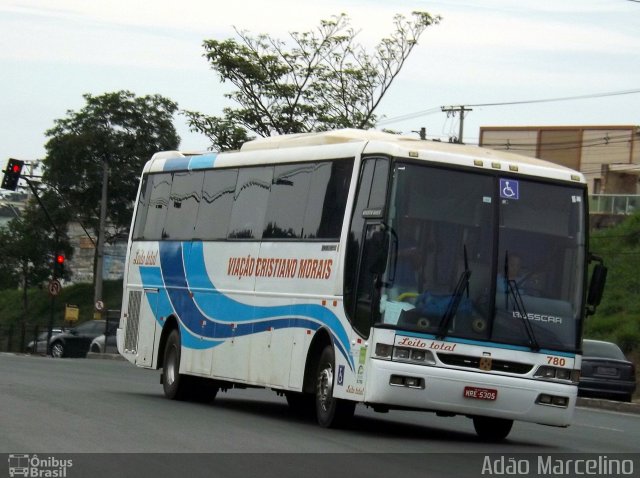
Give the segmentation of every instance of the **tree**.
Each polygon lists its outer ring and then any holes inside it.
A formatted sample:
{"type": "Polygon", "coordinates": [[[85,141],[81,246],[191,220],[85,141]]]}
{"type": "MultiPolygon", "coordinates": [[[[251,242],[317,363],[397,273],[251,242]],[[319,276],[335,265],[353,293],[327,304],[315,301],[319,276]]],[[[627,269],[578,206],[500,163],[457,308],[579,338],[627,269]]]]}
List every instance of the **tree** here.
{"type": "Polygon", "coordinates": [[[8,223],[6,227],[0,230],[0,270],[3,276],[0,281],[0,289],[13,288],[17,287],[24,289],[41,283],[51,277],[53,254],[57,252],[63,252],[68,258],[72,254],[72,250],[64,233],[65,226],[69,219],[69,211],[60,205],[59,197],[49,191],[40,194],[43,203],[61,233],[57,237],[45,213],[34,199],[30,200],[22,213],[8,223]]]}
{"type": "Polygon", "coordinates": [[[178,149],[179,139],[173,124],[173,116],[177,109],[177,104],[159,95],[139,97],[128,91],[120,91],[96,96],[84,94],[85,106],[79,111],[68,111],[66,117],[55,121],[55,126],[47,132],[46,157],[43,162],[44,169],[43,181],[57,191],[63,200],[85,226],[98,231],[103,161],[109,164],[109,192],[107,221],[114,229],[116,234],[127,230],[130,226],[133,207],[141,170],[146,161],[157,151],[178,149]]]}
{"type": "MultiPolygon", "coordinates": [[[[42,203],[47,209],[51,219],[56,224],[59,234],[56,233],[42,207],[33,198],[28,204],[20,216],[9,221],[6,228],[0,229],[0,290],[19,287],[22,294],[22,317],[21,321],[22,341],[23,347],[27,320],[32,317],[29,312],[28,293],[29,288],[41,284],[52,277],[54,256],[59,253],[63,253],[66,257],[70,258],[73,252],[64,231],[70,216],[70,211],[61,205],[58,196],[50,190],[39,193],[42,203]]],[[[63,278],[69,278],[68,271],[63,278]]]]}
{"type": "Polygon", "coordinates": [[[395,31],[388,37],[381,40],[371,55],[356,41],[357,33],[351,28],[349,18],[343,14],[322,21],[317,29],[306,32],[290,32],[289,37],[290,44],[266,34],[253,36],[247,32],[236,29],[239,40],[205,40],[204,45],[206,57],[223,82],[230,81],[237,90],[225,95],[236,103],[238,107],[225,107],[221,118],[191,111],[185,112],[192,130],[205,134],[217,150],[236,149],[253,134],[265,137],[275,134],[299,133],[349,127],[366,129],[373,126],[376,120],[375,111],[424,31],[428,26],[439,23],[441,17],[414,11],[412,20],[398,14],[394,18],[395,31]]]}

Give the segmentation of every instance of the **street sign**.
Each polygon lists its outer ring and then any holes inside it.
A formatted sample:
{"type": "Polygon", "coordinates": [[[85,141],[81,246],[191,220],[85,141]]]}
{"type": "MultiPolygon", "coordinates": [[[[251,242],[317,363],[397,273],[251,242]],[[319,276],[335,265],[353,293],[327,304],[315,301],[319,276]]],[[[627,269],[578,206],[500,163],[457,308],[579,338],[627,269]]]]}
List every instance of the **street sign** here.
{"type": "Polygon", "coordinates": [[[48,288],[49,294],[52,296],[57,296],[61,290],[61,286],[60,282],[56,279],[49,281],[48,288]]]}
{"type": "Polygon", "coordinates": [[[79,309],[77,305],[75,305],[67,304],[65,308],[65,321],[73,322],[78,321],[79,317],[79,309]]]}
{"type": "Polygon", "coordinates": [[[102,311],[104,309],[104,305],[103,301],[98,300],[95,304],[95,309],[98,311],[102,311]]]}

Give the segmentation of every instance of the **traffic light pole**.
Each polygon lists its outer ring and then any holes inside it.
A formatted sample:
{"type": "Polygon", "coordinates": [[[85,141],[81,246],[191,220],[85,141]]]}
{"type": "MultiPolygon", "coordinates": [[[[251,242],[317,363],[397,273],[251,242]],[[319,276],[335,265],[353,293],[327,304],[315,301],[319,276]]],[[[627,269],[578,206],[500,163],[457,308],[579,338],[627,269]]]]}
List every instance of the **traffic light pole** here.
{"type": "Polygon", "coordinates": [[[39,205],[42,209],[51,225],[55,233],[56,239],[56,248],[58,242],[59,232],[54,221],[52,219],[49,213],[44,204],[41,200],[36,189],[31,180],[25,177],[21,177],[26,181],[35,197],[39,205]]]}
{"type": "MultiPolygon", "coordinates": [[[[59,232],[47,209],[41,200],[35,187],[31,180],[23,177],[29,186],[40,207],[41,207],[52,227],[55,234],[54,248],[52,256],[53,259],[52,264],[52,280],[56,280],[56,263],[55,259],[58,251],[59,243],[59,232]]],[[[53,295],[52,293],[50,303],[50,313],[47,337],[47,354],[51,355],[50,344],[54,320],[55,295],[53,295]]]]}

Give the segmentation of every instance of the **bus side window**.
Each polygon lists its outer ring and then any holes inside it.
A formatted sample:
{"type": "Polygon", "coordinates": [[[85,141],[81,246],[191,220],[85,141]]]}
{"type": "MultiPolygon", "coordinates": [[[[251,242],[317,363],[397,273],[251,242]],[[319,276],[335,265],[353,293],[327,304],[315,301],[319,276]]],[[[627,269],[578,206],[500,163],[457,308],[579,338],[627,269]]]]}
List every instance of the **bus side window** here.
{"type": "Polygon", "coordinates": [[[148,174],[143,178],[140,192],[139,201],[137,206],[136,215],[132,237],[135,240],[140,240],[144,239],[143,233],[147,219],[148,207],[153,181],[148,174]]]}
{"type": "Polygon", "coordinates": [[[264,222],[273,175],[273,166],[264,166],[260,167],[240,168],[235,192],[228,237],[234,239],[248,239],[261,240],[264,227],[264,222]]]}
{"type": "Polygon", "coordinates": [[[308,198],[311,179],[316,163],[299,163],[274,167],[274,173],[267,207],[263,237],[267,239],[288,238],[300,238],[302,234],[303,222],[308,198]]]}
{"type": "Polygon", "coordinates": [[[158,240],[162,239],[162,233],[167,212],[170,193],[172,182],[172,173],[162,173],[148,176],[150,182],[152,182],[148,209],[143,235],[144,240],[158,240]]]}
{"type": "Polygon", "coordinates": [[[329,162],[320,164],[314,172],[311,183],[303,230],[304,238],[313,239],[338,240],[340,235],[345,215],[346,204],[353,168],[353,159],[329,162]]]}
{"type": "Polygon", "coordinates": [[[184,171],[174,173],[173,181],[169,200],[167,216],[163,233],[163,238],[171,240],[189,240],[193,239],[194,228],[199,204],[201,199],[204,171],[184,171]]]}
{"type": "Polygon", "coordinates": [[[198,211],[194,234],[194,239],[207,240],[221,240],[227,238],[238,173],[238,169],[214,169],[205,171],[202,192],[202,198],[198,211]]]}

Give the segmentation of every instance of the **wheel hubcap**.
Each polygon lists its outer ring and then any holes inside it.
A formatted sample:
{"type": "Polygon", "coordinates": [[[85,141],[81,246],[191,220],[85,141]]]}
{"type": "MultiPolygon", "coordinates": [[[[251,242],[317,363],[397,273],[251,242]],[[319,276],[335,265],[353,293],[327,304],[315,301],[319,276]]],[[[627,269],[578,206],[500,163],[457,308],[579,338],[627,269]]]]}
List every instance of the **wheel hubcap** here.
{"type": "Polygon", "coordinates": [[[62,346],[60,344],[55,344],[52,348],[52,355],[57,358],[63,357],[62,356],[63,349],[62,346]]]}
{"type": "Polygon", "coordinates": [[[324,411],[328,410],[331,404],[332,398],[333,376],[333,372],[331,366],[327,364],[326,368],[321,371],[318,378],[318,398],[320,405],[324,411]]]}
{"type": "Polygon", "coordinates": [[[166,366],[165,375],[166,381],[168,385],[172,385],[175,381],[176,373],[176,367],[175,360],[176,354],[175,349],[172,349],[170,353],[169,359],[166,366]]]}

